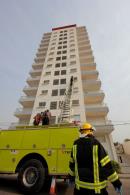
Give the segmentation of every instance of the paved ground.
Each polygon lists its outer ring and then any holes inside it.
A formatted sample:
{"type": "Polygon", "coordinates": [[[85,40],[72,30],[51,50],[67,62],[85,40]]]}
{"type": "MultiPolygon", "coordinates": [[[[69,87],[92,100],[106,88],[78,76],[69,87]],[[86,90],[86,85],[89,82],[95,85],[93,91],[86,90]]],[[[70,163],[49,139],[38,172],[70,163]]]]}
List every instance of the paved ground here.
{"type": "MultiPolygon", "coordinates": [[[[0,195],[18,195],[22,194],[20,193],[18,188],[17,185],[16,179],[14,177],[10,177],[0,176],[0,195]]],[[[73,188],[68,188],[66,184],[63,182],[58,182],[57,185],[57,195],[72,195],[73,193],[73,188]]],[[[121,175],[121,180],[123,184],[123,195],[130,195],[130,175],[123,175],[122,177],[121,175]]],[[[115,192],[115,191],[112,185],[110,184],[109,183],[108,189],[109,195],[118,195],[115,192]]],[[[38,194],[41,195],[48,195],[49,193],[42,191],[42,192],[38,194]]]]}

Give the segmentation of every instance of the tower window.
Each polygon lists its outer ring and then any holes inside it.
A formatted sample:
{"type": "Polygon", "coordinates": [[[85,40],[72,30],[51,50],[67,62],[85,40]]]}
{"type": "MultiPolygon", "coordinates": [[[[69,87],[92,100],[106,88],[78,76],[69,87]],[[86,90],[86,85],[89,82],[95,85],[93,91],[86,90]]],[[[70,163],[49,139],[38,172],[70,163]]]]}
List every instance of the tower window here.
{"type": "Polygon", "coordinates": [[[47,75],[47,76],[52,74],[50,73],[52,72],[46,72],[45,75],[47,75]]]}
{"type": "Polygon", "coordinates": [[[49,84],[50,81],[48,80],[44,80],[43,84],[44,83],[45,84],[49,84]]]}
{"type": "Polygon", "coordinates": [[[59,108],[60,110],[63,106],[63,101],[59,101],[59,108]]]}
{"type": "Polygon", "coordinates": [[[79,106],[79,100],[72,100],[72,106],[79,106]]]}
{"type": "Polygon", "coordinates": [[[50,50],[54,50],[55,48],[56,47],[51,47],[50,50]]]}
{"type": "Polygon", "coordinates": [[[57,90],[52,90],[52,96],[58,96],[58,90],[56,89],[57,90]]]}
{"type": "Polygon", "coordinates": [[[58,51],[57,54],[61,54],[61,51],[58,51]]]}
{"type": "Polygon", "coordinates": [[[52,67],[52,64],[49,64],[45,67],[50,68],[52,67]]]}
{"type": "Polygon", "coordinates": [[[75,52],[75,49],[70,49],[70,52],[75,52]]]}
{"type": "Polygon", "coordinates": [[[70,41],[71,43],[74,42],[74,39],[71,39],[70,41]]]}
{"type": "Polygon", "coordinates": [[[56,116],[51,116],[50,120],[50,124],[55,124],[56,120],[56,116]]]}
{"type": "Polygon", "coordinates": [[[62,46],[59,46],[58,49],[62,49],[62,46]]]}
{"type": "Polygon", "coordinates": [[[52,61],[54,59],[52,58],[48,58],[48,61],[52,61]]]}
{"type": "Polygon", "coordinates": [[[55,67],[60,67],[60,63],[56,63],[58,64],[55,64],[55,67]]]}
{"type": "Polygon", "coordinates": [[[50,45],[55,45],[57,43],[54,42],[50,45]]]}
{"type": "Polygon", "coordinates": [[[60,89],[60,95],[64,95],[66,90],[67,89],[60,89]]]}
{"type": "Polygon", "coordinates": [[[79,79],[77,77],[74,77],[74,82],[75,82],[79,79]]]}
{"type": "Polygon", "coordinates": [[[70,69],[70,73],[74,73],[78,71],[77,70],[75,67],[74,69],[70,69]]]}
{"type": "Polygon", "coordinates": [[[63,64],[62,62],[62,67],[65,67],[66,65],[65,61],[63,64]]]}
{"type": "Polygon", "coordinates": [[[57,61],[61,60],[61,57],[57,57],[56,59],[57,61]]]}
{"type": "Polygon", "coordinates": [[[66,79],[61,79],[60,82],[60,84],[66,84],[66,79]]]}
{"type": "Polygon", "coordinates": [[[54,74],[55,76],[60,74],[60,71],[55,71],[54,74]]]}
{"type": "Polygon", "coordinates": [[[55,79],[54,81],[53,79],[53,85],[58,85],[59,83],[59,79],[55,79]]]}
{"type": "Polygon", "coordinates": [[[51,102],[50,103],[50,110],[58,109],[57,108],[57,102],[55,101],[51,102]]]}
{"type": "Polygon", "coordinates": [[[75,55],[70,55],[70,58],[75,58],[77,56],[75,55]]]}
{"type": "Polygon", "coordinates": [[[42,90],[42,95],[47,95],[48,91],[49,90],[42,90]]]}
{"type": "Polygon", "coordinates": [[[67,50],[65,50],[61,52],[64,54],[67,53],[67,50]]]}
{"type": "Polygon", "coordinates": [[[72,35],[71,34],[70,39],[74,39],[74,36],[72,35]]]}
{"type": "Polygon", "coordinates": [[[78,87],[74,87],[76,88],[73,88],[73,93],[78,93],[78,87]]]}
{"type": "Polygon", "coordinates": [[[62,56],[62,60],[68,59],[67,58],[67,56],[62,56]]]}
{"type": "Polygon", "coordinates": [[[74,35],[74,32],[70,32],[70,35],[74,35]]]}
{"type": "Polygon", "coordinates": [[[53,55],[54,53],[55,52],[50,52],[49,55],[53,55]]]}
{"type": "Polygon", "coordinates": [[[45,107],[46,106],[46,102],[39,102],[39,107],[45,107]]]}
{"type": "Polygon", "coordinates": [[[71,60],[70,65],[75,65],[76,63],[76,61],[72,61],[71,60]]]}
{"type": "Polygon", "coordinates": [[[75,47],[75,44],[71,44],[70,47],[75,47]]]}
{"type": "Polygon", "coordinates": [[[67,48],[67,45],[63,45],[63,48],[67,48]]]}
{"type": "Polygon", "coordinates": [[[66,70],[61,70],[61,75],[65,75],[66,74],[66,70]]]}

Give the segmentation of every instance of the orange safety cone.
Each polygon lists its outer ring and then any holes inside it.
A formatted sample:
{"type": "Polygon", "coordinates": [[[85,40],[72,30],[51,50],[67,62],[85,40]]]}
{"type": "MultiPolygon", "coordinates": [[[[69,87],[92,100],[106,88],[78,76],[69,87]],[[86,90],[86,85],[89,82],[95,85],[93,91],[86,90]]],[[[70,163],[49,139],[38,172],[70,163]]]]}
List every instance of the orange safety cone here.
{"type": "Polygon", "coordinates": [[[49,194],[52,195],[56,195],[56,178],[54,177],[52,177],[52,180],[49,194]]]}

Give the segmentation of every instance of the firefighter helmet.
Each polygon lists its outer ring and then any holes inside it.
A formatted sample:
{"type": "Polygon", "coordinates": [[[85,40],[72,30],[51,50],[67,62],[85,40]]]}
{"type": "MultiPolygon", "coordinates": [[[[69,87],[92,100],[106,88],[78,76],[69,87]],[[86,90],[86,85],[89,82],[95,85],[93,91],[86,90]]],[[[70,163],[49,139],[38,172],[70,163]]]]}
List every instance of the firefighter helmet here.
{"type": "Polygon", "coordinates": [[[96,129],[89,123],[83,123],[85,124],[81,125],[80,129],[80,133],[82,131],[88,131],[86,130],[92,131],[96,131],[96,129]]]}

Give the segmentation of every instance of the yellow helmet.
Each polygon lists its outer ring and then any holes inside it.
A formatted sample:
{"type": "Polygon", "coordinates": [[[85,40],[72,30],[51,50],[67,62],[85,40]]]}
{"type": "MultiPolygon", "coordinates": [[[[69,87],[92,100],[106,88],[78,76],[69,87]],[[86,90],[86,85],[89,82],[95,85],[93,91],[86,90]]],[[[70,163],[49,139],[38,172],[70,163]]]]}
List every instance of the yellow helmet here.
{"type": "Polygon", "coordinates": [[[80,129],[80,133],[82,131],[87,131],[88,130],[93,131],[97,130],[89,123],[83,123],[85,124],[81,125],[80,129]]]}

